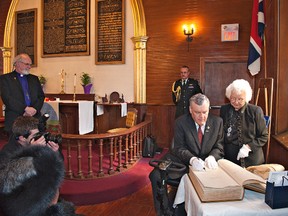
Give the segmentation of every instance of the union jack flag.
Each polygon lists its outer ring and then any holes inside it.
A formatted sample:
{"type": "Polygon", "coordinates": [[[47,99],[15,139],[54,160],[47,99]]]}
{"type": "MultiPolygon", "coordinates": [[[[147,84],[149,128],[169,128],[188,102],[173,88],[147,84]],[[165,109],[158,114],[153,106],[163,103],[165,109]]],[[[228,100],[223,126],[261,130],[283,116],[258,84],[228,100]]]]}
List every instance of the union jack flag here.
{"type": "Polygon", "coordinates": [[[253,76],[257,74],[260,70],[260,65],[261,61],[260,61],[262,53],[262,43],[264,36],[265,23],[264,14],[264,0],[253,0],[252,22],[251,27],[250,42],[249,46],[248,65],[248,69],[253,76]]]}

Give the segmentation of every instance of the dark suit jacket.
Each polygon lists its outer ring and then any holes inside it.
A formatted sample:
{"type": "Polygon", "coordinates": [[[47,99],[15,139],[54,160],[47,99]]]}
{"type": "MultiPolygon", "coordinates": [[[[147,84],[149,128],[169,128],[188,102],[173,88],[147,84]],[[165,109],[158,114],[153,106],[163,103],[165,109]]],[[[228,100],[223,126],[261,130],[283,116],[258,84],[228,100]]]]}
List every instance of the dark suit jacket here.
{"type": "Polygon", "coordinates": [[[184,114],[189,113],[189,99],[194,95],[198,93],[202,93],[202,91],[197,80],[190,78],[188,78],[187,82],[183,87],[182,84],[182,80],[180,79],[176,81],[174,87],[174,91],[176,90],[179,85],[181,88],[181,96],[179,101],[177,102],[176,103],[176,98],[173,92],[172,93],[172,98],[173,102],[176,106],[176,110],[175,117],[176,118],[184,114]]]}
{"type": "MultiPolygon", "coordinates": [[[[0,87],[2,100],[5,105],[5,130],[9,132],[11,131],[13,122],[18,116],[22,116],[26,107],[25,99],[20,81],[17,78],[17,72],[13,70],[13,72],[6,74],[0,76],[0,87]]],[[[44,100],[45,96],[38,78],[37,76],[31,74],[27,75],[28,85],[28,89],[31,100],[31,106],[37,110],[36,118],[40,117],[40,111],[42,107],[44,100]]]]}
{"type": "MultiPolygon", "coordinates": [[[[238,140],[232,140],[227,136],[229,127],[234,128],[231,125],[231,120],[235,112],[234,107],[230,104],[226,104],[221,107],[220,112],[220,116],[222,117],[224,126],[224,140],[225,154],[225,158],[234,162],[235,163],[240,164],[240,161],[237,161],[237,157],[239,150],[242,146],[242,144],[249,144],[252,150],[247,158],[245,158],[245,166],[258,165],[264,163],[264,157],[262,147],[266,144],[268,137],[268,132],[265,121],[262,109],[258,106],[250,104],[246,104],[240,111],[241,117],[240,126],[242,127],[236,129],[241,131],[242,138],[242,143],[239,144],[238,140]]],[[[229,133],[233,133],[233,130],[229,133]]]]}
{"type": "Polygon", "coordinates": [[[222,119],[213,115],[209,114],[205,127],[204,134],[201,147],[199,142],[195,123],[190,114],[185,114],[177,119],[175,123],[174,143],[174,147],[171,152],[183,163],[188,166],[191,158],[194,157],[198,157],[203,160],[210,155],[214,156],[216,160],[224,157],[223,138],[223,126],[222,119]]]}

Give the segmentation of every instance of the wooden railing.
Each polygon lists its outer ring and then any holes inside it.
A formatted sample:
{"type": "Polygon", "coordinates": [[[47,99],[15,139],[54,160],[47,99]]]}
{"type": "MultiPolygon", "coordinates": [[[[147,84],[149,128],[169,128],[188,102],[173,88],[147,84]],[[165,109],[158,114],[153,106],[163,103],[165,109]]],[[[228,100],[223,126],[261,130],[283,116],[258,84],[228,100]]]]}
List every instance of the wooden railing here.
{"type": "Polygon", "coordinates": [[[145,136],[151,133],[151,126],[152,120],[150,118],[120,133],[87,134],[87,135],[66,134],[62,134],[63,139],[62,144],[62,152],[65,158],[66,176],[67,179],[90,179],[108,176],[113,174],[116,172],[121,172],[133,164],[142,157],[142,144],[145,136]]]}

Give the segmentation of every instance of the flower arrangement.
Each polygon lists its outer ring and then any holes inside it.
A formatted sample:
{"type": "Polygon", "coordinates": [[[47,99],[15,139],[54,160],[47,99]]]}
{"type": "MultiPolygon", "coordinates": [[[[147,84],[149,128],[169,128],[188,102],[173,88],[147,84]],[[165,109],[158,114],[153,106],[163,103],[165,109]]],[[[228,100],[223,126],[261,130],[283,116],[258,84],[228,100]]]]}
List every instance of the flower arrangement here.
{"type": "Polygon", "coordinates": [[[47,81],[47,79],[42,75],[41,75],[38,77],[41,85],[45,85],[47,81]]]}
{"type": "Polygon", "coordinates": [[[80,77],[81,81],[81,85],[84,86],[85,86],[91,83],[91,78],[89,74],[84,72],[82,72],[82,75],[80,77]]]}

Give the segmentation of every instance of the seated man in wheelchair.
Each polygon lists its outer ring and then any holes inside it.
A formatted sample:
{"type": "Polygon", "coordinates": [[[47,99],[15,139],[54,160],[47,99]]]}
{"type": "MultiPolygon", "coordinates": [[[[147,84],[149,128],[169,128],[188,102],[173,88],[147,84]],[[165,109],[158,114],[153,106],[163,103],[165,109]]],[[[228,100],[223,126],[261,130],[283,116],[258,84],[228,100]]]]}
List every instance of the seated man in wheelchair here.
{"type": "Polygon", "coordinates": [[[205,167],[212,169],[216,169],[218,165],[216,161],[224,157],[223,136],[223,123],[221,118],[209,114],[210,102],[208,98],[200,93],[191,97],[189,101],[189,109],[190,113],[183,115],[176,119],[174,131],[174,147],[157,164],[149,163],[155,167],[149,176],[152,186],[154,205],[157,215],[158,216],[171,216],[176,214],[172,206],[173,202],[169,200],[167,192],[167,180],[171,179],[180,179],[188,170],[189,165],[196,170],[205,170],[205,167]]]}

